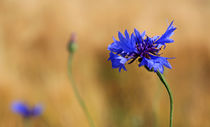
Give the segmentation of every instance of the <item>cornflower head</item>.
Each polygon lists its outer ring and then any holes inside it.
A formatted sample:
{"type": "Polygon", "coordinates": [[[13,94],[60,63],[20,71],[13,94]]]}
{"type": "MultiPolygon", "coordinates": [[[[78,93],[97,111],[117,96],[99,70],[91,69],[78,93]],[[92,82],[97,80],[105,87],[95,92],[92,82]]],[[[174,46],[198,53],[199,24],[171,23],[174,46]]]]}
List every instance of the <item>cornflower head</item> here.
{"type": "Polygon", "coordinates": [[[161,55],[160,51],[161,49],[165,49],[166,45],[166,43],[170,43],[175,42],[170,38],[173,34],[175,29],[176,29],[173,25],[173,20],[168,27],[163,35],[161,36],[148,37],[145,31],[140,34],[140,32],[136,29],[134,29],[134,33],[130,34],[132,35],[130,36],[126,29],[124,33],[125,37],[121,32],[118,32],[118,35],[119,41],[117,40],[113,37],[114,42],[108,46],[108,50],[110,51],[110,56],[108,60],[111,60],[112,64],[112,68],[119,68],[119,72],[122,69],[126,71],[125,65],[126,63],[130,64],[134,62],[137,59],[139,63],[139,67],[144,66],[150,71],[158,72],[156,71],[158,71],[162,73],[164,72],[164,66],[170,69],[172,68],[169,62],[168,61],[169,58],[159,56],[161,55]]]}
{"type": "Polygon", "coordinates": [[[22,116],[24,118],[29,118],[41,115],[41,114],[43,110],[43,109],[41,105],[35,105],[34,107],[30,107],[26,104],[23,102],[17,101],[13,103],[11,109],[12,107],[12,110],[13,112],[18,114],[22,116]]]}

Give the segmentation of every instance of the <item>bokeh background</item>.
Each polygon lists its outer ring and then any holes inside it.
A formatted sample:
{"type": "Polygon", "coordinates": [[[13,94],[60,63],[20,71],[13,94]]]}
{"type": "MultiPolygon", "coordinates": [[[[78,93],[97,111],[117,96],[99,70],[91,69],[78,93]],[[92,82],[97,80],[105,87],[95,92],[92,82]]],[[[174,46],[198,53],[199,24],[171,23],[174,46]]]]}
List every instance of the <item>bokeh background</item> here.
{"type": "Polygon", "coordinates": [[[171,70],[166,69],[165,74],[173,92],[175,108],[174,115],[174,127],[210,127],[210,85],[209,81],[210,75],[210,0],[91,0],[4,0],[0,0],[0,127],[22,127],[22,118],[18,115],[13,113],[10,108],[13,101],[20,100],[32,105],[39,103],[44,106],[44,111],[41,117],[33,118],[32,120],[34,127],[88,127],[88,123],[74,95],[67,76],[67,60],[68,56],[67,45],[72,32],[77,33],[77,43],[79,48],[75,54],[73,64],[73,73],[77,86],[89,109],[97,127],[167,127],[169,122],[169,100],[166,91],[154,73],[149,72],[144,68],[138,68],[136,62],[126,67],[128,71],[119,73],[118,70],[111,68],[111,63],[107,61],[109,52],[106,47],[112,42],[112,36],[117,37],[117,32],[127,30],[131,33],[135,27],[141,32],[146,29],[148,36],[160,35],[164,33],[169,23],[173,20],[177,29],[172,37],[176,42],[168,45],[163,55],[164,56],[177,58],[169,61],[174,68],[171,70]]]}

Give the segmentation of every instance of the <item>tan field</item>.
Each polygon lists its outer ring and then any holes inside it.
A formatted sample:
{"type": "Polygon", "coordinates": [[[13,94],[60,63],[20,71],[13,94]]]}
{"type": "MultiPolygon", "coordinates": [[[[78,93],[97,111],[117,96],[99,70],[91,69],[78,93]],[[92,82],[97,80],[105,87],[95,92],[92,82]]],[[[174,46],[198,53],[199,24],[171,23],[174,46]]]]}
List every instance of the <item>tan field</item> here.
{"type": "Polygon", "coordinates": [[[89,127],[88,122],[75,96],[68,79],[67,70],[67,62],[68,56],[67,45],[72,32],[76,33],[78,48],[74,56],[73,67],[73,72],[74,78],[80,93],[84,99],[97,127],[168,127],[169,121],[169,99],[166,91],[155,73],[149,72],[144,67],[138,68],[138,61],[130,65],[126,65],[128,71],[119,73],[117,69],[112,69],[111,62],[107,60],[109,56],[109,52],[106,47],[113,42],[112,37],[117,38],[117,31],[124,32],[125,28],[131,33],[135,27],[141,32],[146,31],[148,36],[162,35],[169,24],[173,20],[177,29],[172,37],[175,42],[168,45],[162,55],[166,57],[176,57],[170,60],[173,69],[165,69],[165,75],[173,93],[175,109],[174,112],[174,127],[210,127],[210,0],[175,0],[171,1],[165,0],[56,0],[0,0],[0,127],[22,127],[23,118],[11,111],[11,104],[15,101],[20,100],[25,102],[32,106],[37,103],[43,104],[44,110],[43,114],[39,117],[35,117],[31,119],[31,127],[89,127]]]}

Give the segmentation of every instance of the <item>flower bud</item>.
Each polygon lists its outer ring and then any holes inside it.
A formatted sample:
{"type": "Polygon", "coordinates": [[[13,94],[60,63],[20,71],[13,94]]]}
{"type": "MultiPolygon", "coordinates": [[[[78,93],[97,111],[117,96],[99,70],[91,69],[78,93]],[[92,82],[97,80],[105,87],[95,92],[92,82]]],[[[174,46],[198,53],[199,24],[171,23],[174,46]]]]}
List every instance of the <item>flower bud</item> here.
{"type": "Polygon", "coordinates": [[[70,39],[69,43],[68,44],[68,50],[70,53],[74,53],[76,51],[77,47],[76,38],[76,34],[74,33],[72,33],[70,39]]]}

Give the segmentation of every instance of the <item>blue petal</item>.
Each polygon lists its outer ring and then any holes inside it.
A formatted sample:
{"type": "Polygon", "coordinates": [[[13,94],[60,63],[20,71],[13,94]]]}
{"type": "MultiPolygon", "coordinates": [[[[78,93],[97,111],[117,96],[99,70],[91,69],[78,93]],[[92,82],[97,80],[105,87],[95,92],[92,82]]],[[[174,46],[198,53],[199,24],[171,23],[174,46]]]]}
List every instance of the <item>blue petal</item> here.
{"type": "Polygon", "coordinates": [[[156,56],[151,56],[153,55],[150,56],[151,58],[152,59],[156,62],[158,62],[170,69],[172,69],[172,67],[168,61],[167,59],[171,59],[169,58],[156,56]]]}
{"type": "Polygon", "coordinates": [[[122,33],[120,32],[118,32],[118,37],[120,41],[125,41],[125,39],[122,33]]]}
{"type": "Polygon", "coordinates": [[[147,36],[145,40],[144,40],[146,43],[146,45],[150,44],[148,45],[153,45],[153,41],[154,43],[153,38],[151,38],[147,36]]]}
{"type": "Polygon", "coordinates": [[[129,53],[133,52],[137,52],[136,45],[135,37],[133,33],[132,32],[130,42],[132,49],[133,50],[129,53]]]}
{"type": "Polygon", "coordinates": [[[108,46],[108,50],[110,50],[112,52],[118,53],[117,54],[122,52],[123,51],[120,47],[117,40],[113,37],[114,42],[108,46]]]}
{"type": "MultiPolygon", "coordinates": [[[[134,32],[137,38],[141,38],[140,32],[139,32],[135,27],[134,32]]],[[[141,41],[141,40],[140,39],[140,41],[141,41]]]]}
{"type": "Polygon", "coordinates": [[[155,43],[162,45],[165,45],[165,43],[170,43],[175,42],[171,39],[169,38],[174,34],[174,30],[177,28],[173,26],[173,20],[168,27],[166,31],[155,43]]]}
{"type": "Polygon", "coordinates": [[[117,41],[117,45],[118,45],[120,49],[122,49],[123,52],[128,53],[136,52],[136,44],[133,36],[132,34],[130,39],[127,31],[126,29],[125,32],[126,39],[121,32],[118,32],[118,37],[120,41],[117,41]]]}
{"type": "Polygon", "coordinates": [[[136,38],[136,42],[139,43],[143,43],[143,40],[145,36],[146,32],[144,31],[141,35],[140,33],[135,27],[134,31],[136,38]]]}
{"type": "Polygon", "coordinates": [[[143,65],[147,67],[151,70],[153,69],[155,73],[156,72],[159,70],[162,74],[164,71],[164,66],[166,66],[166,67],[171,69],[172,68],[170,64],[167,60],[169,58],[155,56],[151,56],[151,59],[148,59],[144,57],[139,65],[139,66],[143,66],[143,65]]]}
{"type": "Polygon", "coordinates": [[[151,38],[154,43],[159,37],[160,36],[155,36],[151,38]]]}
{"type": "Polygon", "coordinates": [[[127,30],[125,30],[124,35],[125,33],[126,39],[129,39],[129,34],[127,30]]]}
{"type": "Polygon", "coordinates": [[[21,115],[25,117],[29,117],[30,115],[30,110],[25,103],[21,102],[14,102],[12,105],[12,111],[21,115]]]}
{"type": "Polygon", "coordinates": [[[33,109],[32,112],[33,117],[34,116],[38,116],[42,113],[43,109],[44,108],[40,105],[36,105],[33,109]]]}
{"type": "Polygon", "coordinates": [[[148,59],[144,57],[143,58],[141,62],[140,61],[139,67],[144,66],[146,66],[151,70],[153,66],[150,66],[154,63],[150,63],[154,61],[151,61],[148,59]]]}
{"type": "Polygon", "coordinates": [[[143,40],[146,34],[146,31],[143,31],[141,35],[141,36],[143,40]]]}
{"type": "Polygon", "coordinates": [[[108,60],[111,60],[112,64],[112,68],[119,68],[119,72],[122,70],[120,69],[124,69],[126,72],[125,64],[128,60],[128,59],[121,56],[119,56],[111,52],[110,51],[110,56],[108,60]]]}
{"type": "Polygon", "coordinates": [[[127,54],[125,55],[135,52],[137,52],[136,45],[136,43],[135,38],[133,34],[132,33],[130,38],[129,34],[127,30],[125,30],[125,38],[121,32],[118,32],[118,35],[119,41],[115,40],[114,36],[113,38],[114,42],[108,46],[108,50],[117,54],[127,54]]]}

